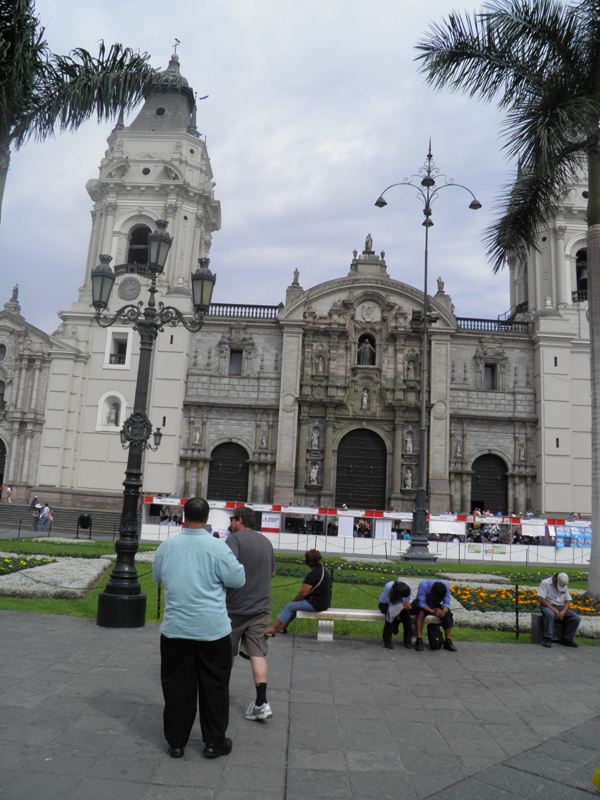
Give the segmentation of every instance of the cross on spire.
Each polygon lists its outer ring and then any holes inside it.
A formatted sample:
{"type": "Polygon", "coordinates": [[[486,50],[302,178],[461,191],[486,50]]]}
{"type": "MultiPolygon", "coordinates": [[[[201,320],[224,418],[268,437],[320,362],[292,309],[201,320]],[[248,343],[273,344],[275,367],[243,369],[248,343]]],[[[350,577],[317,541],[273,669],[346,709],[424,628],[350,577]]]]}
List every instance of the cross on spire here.
{"type": "Polygon", "coordinates": [[[177,50],[177,46],[181,43],[179,39],[175,38],[175,44],[173,45],[174,49],[174,53],[176,54],[177,50]]]}

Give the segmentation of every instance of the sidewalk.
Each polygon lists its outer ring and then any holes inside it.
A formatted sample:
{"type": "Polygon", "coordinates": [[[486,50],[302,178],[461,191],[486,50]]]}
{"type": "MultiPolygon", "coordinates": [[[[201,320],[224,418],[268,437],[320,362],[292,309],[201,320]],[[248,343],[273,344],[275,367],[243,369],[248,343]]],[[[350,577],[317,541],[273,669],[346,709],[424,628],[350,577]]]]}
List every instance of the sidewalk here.
{"type": "Polygon", "coordinates": [[[468,800],[552,797],[558,800],[596,796],[590,779],[600,760],[600,651],[593,647],[547,649],[532,645],[457,643],[458,653],[382,649],[379,641],[341,638],[319,645],[313,637],[277,636],[269,645],[269,698],[275,717],[267,723],[248,722],[242,716],[254,694],[249,665],[237,658],[231,681],[231,755],[211,761],[203,758],[198,725],[181,761],[168,758],[162,732],[162,699],[159,677],[158,626],[128,631],[98,628],[90,619],[0,611],[0,797],[4,800],[115,800],[302,800],[319,797],[468,800]]]}

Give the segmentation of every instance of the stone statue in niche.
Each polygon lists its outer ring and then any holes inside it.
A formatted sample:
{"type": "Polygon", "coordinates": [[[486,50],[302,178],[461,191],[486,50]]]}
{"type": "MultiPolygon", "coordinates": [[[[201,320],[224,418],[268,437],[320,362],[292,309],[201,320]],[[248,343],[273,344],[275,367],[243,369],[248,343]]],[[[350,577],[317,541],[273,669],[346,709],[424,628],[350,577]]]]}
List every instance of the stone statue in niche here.
{"type": "Polygon", "coordinates": [[[458,458],[462,458],[463,453],[463,449],[461,441],[457,441],[455,447],[455,457],[458,458]]]}
{"type": "Polygon", "coordinates": [[[320,442],[320,434],[318,428],[315,428],[312,430],[310,444],[312,449],[318,449],[320,442]]]}
{"type": "Polygon", "coordinates": [[[410,361],[409,360],[407,367],[407,378],[412,381],[415,377],[415,369],[414,362],[410,361]]]}
{"type": "Polygon", "coordinates": [[[412,432],[408,432],[406,435],[405,442],[405,449],[407,454],[412,454],[413,452],[413,436],[412,432]]]}
{"type": "Polygon", "coordinates": [[[114,425],[114,426],[118,425],[118,416],[120,407],[118,403],[115,402],[109,407],[107,416],[107,420],[106,424],[109,425],[114,425]]]}
{"type": "Polygon", "coordinates": [[[365,338],[359,343],[358,350],[358,364],[361,366],[370,366],[375,365],[375,356],[376,350],[369,338],[365,338]]]}
{"type": "Polygon", "coordinates": [[[260,446],[262,449],[266,449],[267,445],[267,436],[266,432],[262,432],[260,438],[260,446]]]}
{"type": "Polygon", "coordinates": [[[310,466],[309,473],[309,480],[310,484],[318,484],[319,469],[318,464],[314,463],[310,466]]]}
{"type": "Polygon", "coordinates": [[[518,446],[518,457],[519,461],[524,462],[526,459],[526,447],[523,443],[518,446]]]}
{"type": "Polygon", "coordinates": [[[407,469],[405,475],[404,484],[404,488],[409,490],[412,489],[412,471],[411,469],[407,469]]]}
{"type": "Polygon", "coordinates": [[[364,410],[368,409],[369,405],[369,393],[368,389],[364,388],[363,388],[362,392],[361,401],[361,409],[364,410]]]}
{"type": "Polygon", "coordinates": [[[200,445],[201,435],[200,429],[196,428],[194,432],[193,439],[193,444],[196,445],[200,445]]]}
{"type": "Polygon", "coordinates": [[[318,354],[316,358],[315,366],[316,368],[316,372],[319,376],[324,374],[324,359],[322,355],[318,354]]]}

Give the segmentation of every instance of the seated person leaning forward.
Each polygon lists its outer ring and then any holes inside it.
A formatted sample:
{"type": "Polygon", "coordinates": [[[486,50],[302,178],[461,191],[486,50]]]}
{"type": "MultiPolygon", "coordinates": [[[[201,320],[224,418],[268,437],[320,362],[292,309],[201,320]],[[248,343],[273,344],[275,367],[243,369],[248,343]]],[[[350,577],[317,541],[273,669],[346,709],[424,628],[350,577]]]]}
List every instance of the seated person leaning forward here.
{"type": "Polygon", "coordinates": [[[560,644],[570,647],[579,647],[573,640],[581,621],[580,616],[570,609],[571,596],[568,590],[569,576],[565,573],[556,573],[552,577],[542,580],[538,589],[538,595],[542,616],[544,632],[543,643],[544,647],[551,647],[554,625],[557,620],[561,622],[561,633],[560,644]]]}
{"type": "Polygon", "coordinates": [[[383,630],[383,643],[385,648],[393,650],[392,634],[397,635],[400,623],[402,621],[404,637],[404,646],[408,649],[412,648],[412,627],[410,597],[412,588],[406,583],[399,581],[391,581],[386,583],[378,602],[381,613],[385,615],[386,619],[383,630]]]}
{"type": "Polygon", "coordinates": [[[312,569],[305,577],[300,590],[290,603],[286,604],[273,623],[265,632],[268,637],[274,636],[277,631],[285,632],[288,625],[295,617],[297,611],[317,612],[326,610],[330,607],[331,599],[331,586],[329,574],[323,565],[320,552],[315,549],[305,552],[305,563],[312,569]]]}
{"type": "Polygon", "coordinates": [[[451,598],[449,585],[444,582],[427,579],[420,582],[418,587],[416,600],[412,604],[411,614],[416,616],[416,635],[415,650],[420,652],[424,649],[422,635],[425,617],[431,615],[439,618],[443,629],[445,638],[444,649],[455,652],[456,648],[451,639],[451,634],[453,623],[453,617],[450,608],[451,598]]]}

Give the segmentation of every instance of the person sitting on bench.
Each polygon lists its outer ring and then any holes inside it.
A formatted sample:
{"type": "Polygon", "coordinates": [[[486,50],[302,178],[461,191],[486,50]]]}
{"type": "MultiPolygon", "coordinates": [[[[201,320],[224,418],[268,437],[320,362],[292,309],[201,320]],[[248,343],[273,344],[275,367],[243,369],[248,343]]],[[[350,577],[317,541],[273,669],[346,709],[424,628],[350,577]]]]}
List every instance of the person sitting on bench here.
{"type": "Polygon", "coordinates": [[[560,644],[570,647],[579,647],[573,639],[581,621],[580,616],[570,609],[571,596],[568,590],[569,576],[565,573],[556,573],[550,578],[542,580],[539,586],[537,594],[539,599],[544,631],[543,646],[550,648],[552,643],[554,623],[558,620],[561,624],[561,633],[560,644]]]}
{"type": "Polygon", "coordinates": [[[455,652],[456,648],[451,639],[451,635],[453,623],[453,617],[450,609],[451,597],[449,585],[445,582],[427,579],[420,582],[418,587],[416,600],[412,604],[411,614],[416,616],[416,635],[415,650],[420,651],[424,650],[422,635],[425,617],[431,615],[439,618],[443,629],[445,638],[444,649],[455,652]]]}
{"type": "Polygon", "coordinates": [[[412,627],[410,598],[411,594],[411,587],[406,583],[399,581],[391,581],[386,583],[378,602],[381,613],[385,615],[386,619],[383,630],[383,643],[385,648],[393,650],[392,634],[397,635],[400,623],[402,621],[404,637],[404,646],[408,649],[412,649],[412,627]]]}
{"type": "Polygon", "coordinates": [[[286,632],[287,627],[295,617],[297,611],[304,611],[313,612],[326,611],[331,605],[331,584],[329,574],[322,563],[321,553],[315,549],[305,552],[305,563],[311,570],[304,578],[301,588],[297,595],[280,611],[272,625],[266,631],[267,637],[273,637],[277,631],[286,632]]]}

